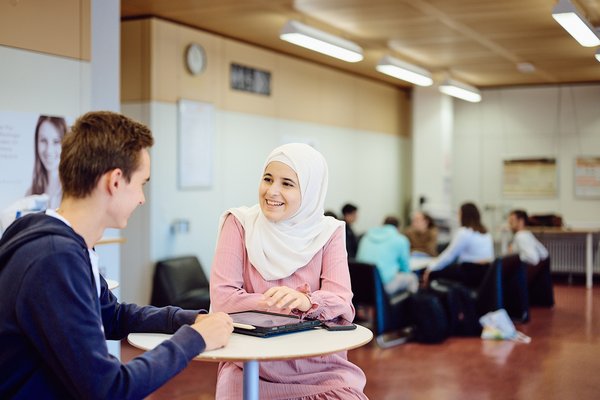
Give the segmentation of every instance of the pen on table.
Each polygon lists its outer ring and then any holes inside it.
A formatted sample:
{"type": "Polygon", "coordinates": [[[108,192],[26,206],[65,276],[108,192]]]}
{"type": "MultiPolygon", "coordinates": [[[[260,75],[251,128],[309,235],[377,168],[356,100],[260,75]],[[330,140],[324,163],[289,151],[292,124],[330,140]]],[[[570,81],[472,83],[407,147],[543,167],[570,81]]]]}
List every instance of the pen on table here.
{"type": "Polygon", "coordinates": [[[243,329],[252,330],[256,329],[256,327],[251,325],[235,322],[233,322],[233,326],[237,328],[243,329]]]}

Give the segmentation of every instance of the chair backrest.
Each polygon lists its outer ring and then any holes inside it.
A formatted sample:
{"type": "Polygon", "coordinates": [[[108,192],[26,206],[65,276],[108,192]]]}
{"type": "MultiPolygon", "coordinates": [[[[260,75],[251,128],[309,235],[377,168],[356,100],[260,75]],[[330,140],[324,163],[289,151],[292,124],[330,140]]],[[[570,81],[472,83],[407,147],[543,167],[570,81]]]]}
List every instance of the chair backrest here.
{"type": "Polygon", "coordinates": [[[353,303],[355,307],[363,306],[372,307],[374,316],[373,329],[376,335],[391,331],[396,330],[406,325],[407,316],[406,311],[408,293],[403,293],[390,298],[384,288],[378,269],[374,264],[359,262],[353,259],[349,259],[349,269],[353,293],[353,303]]]}
{"type": "Polygon", "coordinates": [[[477,290],[477,310],[479,315],[482,315],[490,311],[494,311],[502,307],[503,303],[502,294],[501,263],[500,259],[498,257],[495,261],[487,265],[481,267],[487,269],[477,290]]]}
{"type": "Polygon", "coordinates": [[[550,267],[551,261],[549,256],[534,266],[527,266],[527,280],[530,305],[534,306],[551,307],[555,304],[554,298],[553,286],[550,267]]]}
{"type": "Polygon", "coordinates": [[[200,288],[208,288],[209,284],[202,267],[197,257],[193,256],[184,256],[174,258],[157,261],[155,269],[151,304],[157,306],[163,306],[175,304],[176,300],[183,294],[193,289],[200,288]]]}
{"type": "Polygon", "coordinates": [[[525,265],[521,260],[518,254],[510,254],[498,258],[498,262],[500,263],[502,280],[502,295],[503,305],[510,317],[521,322],[526,322],[529,318],[529,303],[527,286],[525,265]]]}

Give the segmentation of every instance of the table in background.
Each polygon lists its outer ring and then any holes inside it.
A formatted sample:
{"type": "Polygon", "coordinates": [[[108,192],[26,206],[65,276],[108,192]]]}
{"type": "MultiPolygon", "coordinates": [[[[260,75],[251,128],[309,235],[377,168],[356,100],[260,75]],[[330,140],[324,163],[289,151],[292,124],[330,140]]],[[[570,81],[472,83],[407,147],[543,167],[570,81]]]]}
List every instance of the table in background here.
{"type": "MultiPolygon", "coordinates": [[[[243,375],[243,400],[259,400],[259,361],[275,361],[313,357],[344,351],[359,347],[369,342],[373,336],[372,331],[357,324],[357,329],[348,331],[329,331],[319,328],[267,338],[263,338],[233,333],[226,347],[219,349],[205,352],[198,355],[194,360],[220,362],[244,362],[243,375]]],[[[163,341],[169,339],[172,335],[153,333],[133,333],[128,336],[129,343],[144,350],[150,350],[157,346],[163,341]]]]}
{"type": "Polygon", "coordinates": [[[413,272],[418,272],[424,269],[425,269],[431,264],[437,260],[437,258],[435,257],[415,257],[411,256],[409,260],[410,268],[413,272]]]}

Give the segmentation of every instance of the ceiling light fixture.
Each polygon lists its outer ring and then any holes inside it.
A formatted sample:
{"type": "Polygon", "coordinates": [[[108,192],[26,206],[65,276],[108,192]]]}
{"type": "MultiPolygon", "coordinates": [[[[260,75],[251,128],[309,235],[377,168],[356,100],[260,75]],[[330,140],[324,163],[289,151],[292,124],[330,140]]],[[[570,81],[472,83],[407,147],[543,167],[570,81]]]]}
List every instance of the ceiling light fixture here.
{"type": "Polygon", "coordinates": [[[595,53],[595,57],[598,62],[600,62],[600,49],[595,53]]]}
{"type": "Polygon", "coordinates": [[[380,72],[401,80],[402,80],[421,86],[430,86],[434,83],[430,72],[422,68],[405,62],[390,56],[384,56],[379,62],[375,69],[380,72]]]}
{"type": "Polygon", "coordinates": [[[559,1],[552,11],[552,15],[555,20],[584,47],[591,47],[600,45],[600,39],[594,27],[583,17],[570,0],[559,0],[559,1]]]}
{"type": "Polygon", "coordinates": [[[357,62],[363,60],[363,52],[362,48],[353,42],[309,26],[294,20],[289,20],[283,27],[280,33],[281,39],[305,48],[333,57],[349,62],[357,62]]]}
{"type": "Polygon", "coordinates": [[[462,82],[457,81],[452,79],[447,79],[442,82],[439,87],[439,91],[445,94],[465,100],[471,102],[481,102],[481,94],[479,90],[475,87],[462,82]]]}

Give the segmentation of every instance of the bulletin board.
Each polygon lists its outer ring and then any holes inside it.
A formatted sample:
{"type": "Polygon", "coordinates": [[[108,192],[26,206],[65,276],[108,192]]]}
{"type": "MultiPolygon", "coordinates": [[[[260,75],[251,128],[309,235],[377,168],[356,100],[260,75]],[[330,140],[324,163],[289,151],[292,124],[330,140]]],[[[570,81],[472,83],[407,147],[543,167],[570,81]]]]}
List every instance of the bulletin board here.
{"type": "Polygon", "coordinates": [[[575,187],[575,197],[582,198],[596,199],[600,198],[600,157],[577,157],[575,161],[575,177],[574,181],[575,187]]]}
{"type": "Polygon", "coordinates": [[[503,160],[503,186],[502,191],[504,197],[515,198],[549,198],[556,197],[558,193],[558,181],[557,164],[555,158],[531,158],[529,159],[509,159],[503,160]]]}

